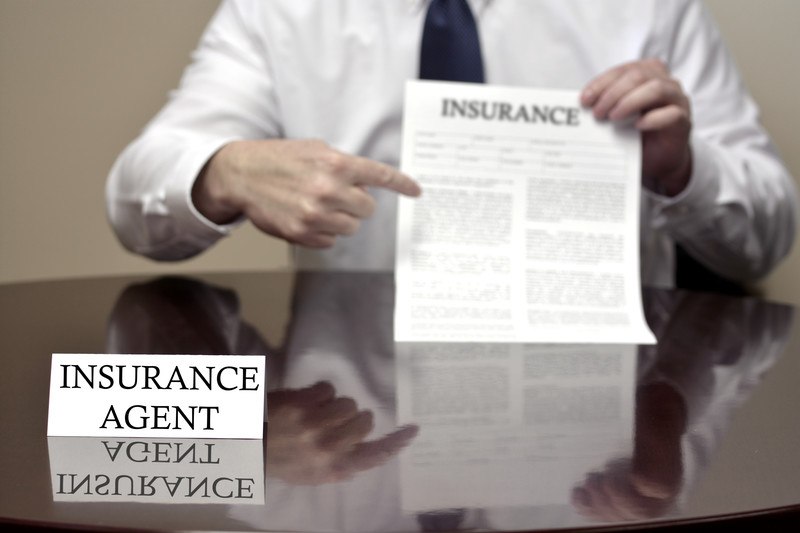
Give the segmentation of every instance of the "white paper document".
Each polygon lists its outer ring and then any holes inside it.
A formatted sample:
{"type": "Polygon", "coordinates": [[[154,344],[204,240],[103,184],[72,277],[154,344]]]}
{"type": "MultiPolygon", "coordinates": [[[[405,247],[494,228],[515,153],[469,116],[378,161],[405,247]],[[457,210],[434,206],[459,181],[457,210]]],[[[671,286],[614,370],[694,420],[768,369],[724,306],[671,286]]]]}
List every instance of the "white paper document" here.
{"type": "Polygon", "coordinates": [[[580,106],[578,92],[505,87],[445,82],[413,81],[406,86],[401,170],[420,181],[424,194],[418,199],[400,198],[397,242],[395,336],[397,341],[545,342],[654,343],[655,339],[646,324],[641,306],[639,260],[640,142],[637,130],[596,121],[589,111],[580,106]]]}

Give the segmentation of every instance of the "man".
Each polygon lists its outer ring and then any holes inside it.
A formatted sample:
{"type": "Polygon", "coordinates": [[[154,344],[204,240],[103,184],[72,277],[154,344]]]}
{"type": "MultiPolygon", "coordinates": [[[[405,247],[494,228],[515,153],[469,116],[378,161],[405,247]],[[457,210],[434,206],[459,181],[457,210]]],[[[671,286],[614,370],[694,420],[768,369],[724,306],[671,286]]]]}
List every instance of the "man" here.
{"type": "MultiPolygon", "coordinates": [[[[430,0],[317,0],[266,2],[235,0],[223,3],[206,31],[179,88],[161,112],[119,158],[110,175],[107,190],[110,218],[126,248],[157,259],[181,259],[203,251],[245,217],[264,232],[297,244],[298,266],[355,269],[390,269],[393,265],[396,194],[415,196],[422,192],[412,178],[397,171],[404,81],[418,77],[420,36],[430,0]]],[[[749,281],[765,276],[788,252],[795,234],[796,195],[791,179],[759,124],[756,107],[745,91],[712,21],[700,1],[617,0],[592,3],[575,0],[469,0],[477,24],[487,84],[582,90],[580,99],[599,119],[627,123],[643,132],[642,279],[647,284],[672,286],[676,242],[717,273],[732,280],[749,281]]]]}

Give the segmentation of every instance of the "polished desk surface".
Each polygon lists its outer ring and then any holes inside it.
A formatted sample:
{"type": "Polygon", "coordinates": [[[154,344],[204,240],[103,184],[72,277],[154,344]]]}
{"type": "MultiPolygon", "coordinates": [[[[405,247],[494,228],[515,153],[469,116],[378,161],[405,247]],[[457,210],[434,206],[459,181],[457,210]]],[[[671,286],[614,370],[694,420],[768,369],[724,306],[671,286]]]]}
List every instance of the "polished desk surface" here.
{"type": "MultiPolygon", "coordinates": [[[[643,291],[646,315],[659,340],[658,346],[395,344],[392,339],[393,280],[390,274],[336,274],[273,272],[154,278],[109,278],[0,285],[2,371],[0,378],[0,525],[80,529],[322,531],[389,532],[460,529],[517,531],[729,528],[732,523],[794,531],[800,514],[800,328],[791,307],[749,298],[649,289],[643,291]],[[100,463],[83,484],[58,443],[46,437],[50,354],[59,352],[88,353],[268,354],[268,424],[251,478],[263,482],[263,501],[203,504],[180,493],[163,504],[125,500],[135,489],[100,490],[97,479],[111,465],[100,463]]],[[[70,446],[93,456],[101,443],[70,440],[70,446]]],[[[152,450],[160,441],[135,438],[128,450],[152,450]]]]}

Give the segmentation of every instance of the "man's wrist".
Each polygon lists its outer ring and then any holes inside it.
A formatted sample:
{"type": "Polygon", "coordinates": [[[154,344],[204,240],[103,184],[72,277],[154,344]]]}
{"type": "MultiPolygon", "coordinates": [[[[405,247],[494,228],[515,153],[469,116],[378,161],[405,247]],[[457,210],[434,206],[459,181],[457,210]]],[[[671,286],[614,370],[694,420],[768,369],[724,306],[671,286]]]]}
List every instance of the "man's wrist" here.
{"type": "Polygon", "coordinates": [[[192,187],[191,196],[192,202],[196,210],[210,221],[219,224],[231,223],[241,216],[241,211],[233,205],[229,197],[226,181],[229,177],[226,171],[224,162],[229,145],[225,145],[211,157],[201,170],[192,187]]]}
{"type": "Polygon", "coordinates": [[[685,190],[689,183],[691,178],[693,167],[693,161],[691,149],[683,162],[677,169],[670,173],[658,177],[645,184],[655,193],[667,197],[675,197],[685,190]]]}

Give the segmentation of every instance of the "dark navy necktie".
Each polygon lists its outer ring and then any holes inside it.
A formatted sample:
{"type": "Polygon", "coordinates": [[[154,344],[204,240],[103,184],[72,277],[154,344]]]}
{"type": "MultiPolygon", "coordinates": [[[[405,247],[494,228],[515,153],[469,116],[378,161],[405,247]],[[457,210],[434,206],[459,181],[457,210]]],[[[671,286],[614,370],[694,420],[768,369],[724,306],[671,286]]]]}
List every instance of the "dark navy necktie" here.
{"type": "Polygon", "coordinates": [[[480,83],[484,82],[483,65],[476,23],[466,0],[431,0],[424,24],[420,53],[420,79],[471,82],[480,83]]]}

